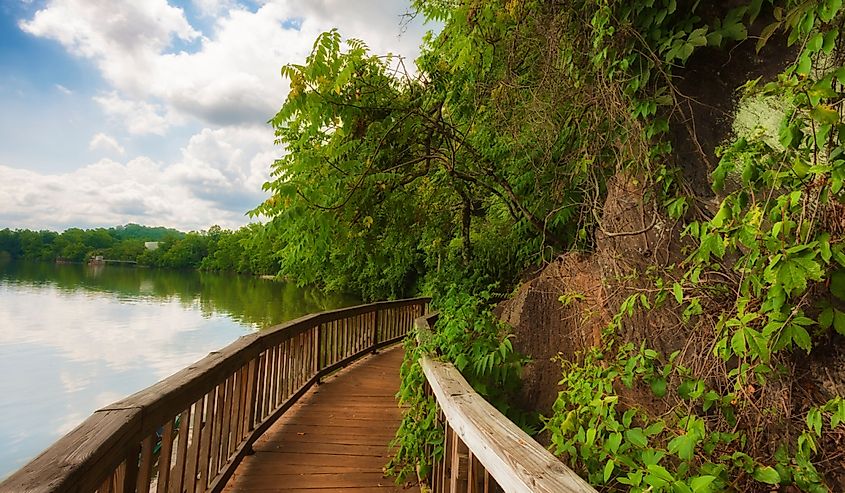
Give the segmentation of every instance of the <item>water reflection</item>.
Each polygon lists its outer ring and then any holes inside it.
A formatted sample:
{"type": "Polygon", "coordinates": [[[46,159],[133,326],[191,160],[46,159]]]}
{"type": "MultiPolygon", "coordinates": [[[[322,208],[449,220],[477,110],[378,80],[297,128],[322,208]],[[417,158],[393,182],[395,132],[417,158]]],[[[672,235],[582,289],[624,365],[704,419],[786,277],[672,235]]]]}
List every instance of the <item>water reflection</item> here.
{"type": "Polygon", "coordinates": [[[6,476],[100,407],[147,386],[250,331],[294,318],[306,313],[356,304],[355,298],[326,295],[315,290],[250,277],[191,272],[175,272],[112,266],[92,268],[87,266],[13,263],[0,263],[0,373],[4,376],[0,381],[0,460],[0,478],[6,476]]]}
{"type": "Polygon", "coordinates": [[[193,308],[198,301],[203,314],[224,313],[239,322],[259,328],[295,318],[304,314],[353,304],[357,301],[352,297],[334,294],[328,295],[314,288],[301,288],[292,283],[276,282],[248,276],[190,271],[174,271],[129,267],[109,266],[58,265],[43,263],[0,263],[0,283],[28,286],[54,286],[62,292],[110,293],[125,301],[178,299],[185,307],[193,308]]]}

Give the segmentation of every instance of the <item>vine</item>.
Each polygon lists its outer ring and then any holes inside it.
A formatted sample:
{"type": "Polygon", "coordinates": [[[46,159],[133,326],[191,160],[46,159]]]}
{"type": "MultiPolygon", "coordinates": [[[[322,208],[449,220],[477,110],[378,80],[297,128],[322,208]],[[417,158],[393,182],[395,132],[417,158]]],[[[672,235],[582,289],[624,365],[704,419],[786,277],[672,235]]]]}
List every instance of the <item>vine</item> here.
{"type": "MultiPolygon", "coordinates": [[[[651,363],[658,354],[642,346],[636,353],[629,344],[615,351],[611,344],[590,353],[581,364],[564,362],[563,390],[545,427],[552,433],[555,450],[568,457],[597,484],[625,485],[635,490],[708,491],[757,488],[756,483],[795,485],[805,491],[828,491],[830,485],[813,464],[819,460],[818,440],[823,437],[821,414],[830,414],[826,440],[843,433],[841,395],[803,410],[807,427],[798,434],[787,431],[773,455],[766,455],[767,425],[781,433],[789,428],[788,419],[770,406],[774,397],[792,377],[791,362],[796,350],[810,353],[816,341],[830,341],[830,329],[845,336],[843,228],[843,150],[840,138],[843,71],[838,54],[841,1],[787,3],[772,6],[773,22],[764,28],[756,43],[758,51],[779,32],[787,32],[786,44],[799,46],[796,61],[772,82],[750,81],[744,87],[745,98],[776,98],[788,108],[773,144],[765,129],[756,129],[719,149],[720,160],[712,175],[713,189],[720,197],[719,209],[709,218],[688,222],[682,234],[693,241],[689,256],[657,279],[657,296],[635,292],[622,303],[611,327],[617,330],[636,309],[659,309],[673,299],[683,311],[683,320],[692,330],[713,332],[712,355],[721,361],[722,375],[686,368],[677,361],[701,359],[699,354],[675,352],[658,371],[651,363]],[[630,388],[634,379],[651,388],[652,393],[671,411],[654,422],[642,408],[628,407],[619,426],[614,388],[620,381],[630,388]],[[656,446],[629,432],[634,417],[642,421],[637,430],[650,429],[656,446]],[[596,364],[606,350],[613,356],[596,364]],[[707,313],[718,314],[713,325],[707,313]],[[619,449],[623,430],[626,447],[619,449]]],[[[639,35],[648,24],[636,21],[644,10],[653,26],[654,10],[598,2],[593,24],[599,26],[597,60],[628,60],[614,65],[630,75],[632,65],[638,68],[628,87],[636,117],[661,123],[658,99],[670,93],[676,107],[680,94],[672,85],[671,64],[684,64],[699,48],[745,39],[748,27],[761,13],[762,1],[734,9],[711,25],[702,25],[694,13],[659,36],[634,36],[648,49],[608,55],[608,49],[626,50],[633,46],[605,39],[630,21],[639,35]],[[655,70],[665,77],[637,98],[655,70]]],[[[688,216],[688,197],[672,197],[672,172],[660,191],[668,215],[677,220],[688,216]]],[[[674,3],[666,2],[654,18],[665,20],[674,12],[674,3]]],[[[666,156],[666,144],[657,144],[653,156],[666,156]]],[[[663,132],[650,132],[646,137],[660,139],[663,132]]],[[[605,340],[618,338],[612,330],[605,340]]]]}
{"type": "MultiPolygon", "coordinates": [[[[792,396],[803,380],[797,368],[823,345],[840,347],[845,330],[845,174],[841,0],[752,0],[746,3],[663,0],[580,0],[563,4],[533,0],[416,0],[419,13],[442,23],[441,34],[427,36],[414,72],[400,58],[373,56],[361,40],[345,40],[335,31],[321,35],[305,64],[285,67],[292,91],[271,124],[289,152],[276,162],[268,200],[254,211],[276,218],[271,225],[283,239],[282,271],[303,281],[362,291],[369,297],[394,296],[421,289],[434,295],[443,312],[433,339],[407,351],[400,399],[410,407],[395,442],[399,451],[389,467],[403,481],[418,472],[424,476],[442,444],[432,401],[421,393],[424,381],[416,359],[425,350],[454,363],[482,395],[519,420],[519,412],[510,408],[524,358],[515,352],[507,328],[496,321],[489,306],[527,270],[563,251],[597,251],[606,245],[658,235],[668,238],[665,259],[607,270],[608,309],[616,315],[597,348],[586,348],[579,359],[563,362],[562,392],[544,424],[554,450],[591,481],[610,490],[674,491],[761,490],[782,484],[814,492],[834,487],[835,474],[816,466],[837,457],[836,444],[845,435],[841,395],[792,396]],[[742,85],[742,104],[776,102],[778,127],[750,125],[721,143],[714,154],[700,142],[696,107],[707,106],[685,93],[683,77],[714,52],[731,57],[777,46],[783,54],[775,76],[753,78],[742,85]],[[614,224],[608,205],[621,183],[631,186],[642,224],[614,224]],[[671,351],[653,333],[676,332],[671,351]],[[708,174],[712,192],[689,177],[708,174]]],[[[569,290],[559,298],[564,305],[585,297],[569,290]]]]}
{"type": "Polygon", "coordinates": [[[439,305],[440,314],[433,332],[422,337],[415,332],[406,340],[404,361],[401,370],[401,384],[398,396],[400,403],[408,407],[392,445],[397,451],[387,467],[388,471],[397,477],[397,483],[416,476],[426,477],[431,469],[432,461],[442,457],[443,431],[437,419],[437,407],[433,398],[424,394],[425,379],[419,361],[422,356],[439,357],[454,364],[476,391],[512,419],[526,427],[531,425],[530,418],[511,405],[516,390],[519,386],[519,375],[526,358],[515,352],[506,326],[495,317],[489,308],[490,293],[483,292],[473,296],[457,291],[454,286],[439,305]]]}

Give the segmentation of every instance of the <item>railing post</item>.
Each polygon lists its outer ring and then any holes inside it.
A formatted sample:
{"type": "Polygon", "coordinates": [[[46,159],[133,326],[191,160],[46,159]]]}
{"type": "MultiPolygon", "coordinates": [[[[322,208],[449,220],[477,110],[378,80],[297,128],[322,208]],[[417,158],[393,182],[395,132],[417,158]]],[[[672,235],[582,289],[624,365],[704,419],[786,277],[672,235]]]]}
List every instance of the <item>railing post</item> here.
{"type": "Polygon", "coordinates": [[[373,324],[372,350],[372,354],[377,354],[377,346],[379,342],[378,334],[379,334],[378,326],[379,322],[379,310],[377,307],[374,311],[373,324]]]}
{"type": "Polygon", "coordinates": [[[248,411],[248,421],[247,425],[250,432],[254,430],[256,424],[258,412],[257,407],[258,400],[258,395],[260,391],[259,386],[259,378],[260,368],[263,361],[263,354],[259,353],[257,357],[249,362],[249,368],[248,411]]]}
{"type": "MultiPolygon", "coordinates": [[[[321,351],[323,336],[323,324],[321,323],[316,326],[317,337],[315,338],[316,344],[315,350],[316,362],[316,374],[319,375],[323,368],[323,355],[321,351]]],[[[322,384],[322,377],[318,376],[317,379],[317,385],[322,384]]]]}
{"type": "Polygon", "coordinates": [[[141,445],[137,445],[129,448],[125,461],[125,465],[122,490],[124,492],[134,492],[138,478],[139,468],[139,457],[141,453],[141,445]]]}
{"type": "Polygon", "coordinates": [[[452,435],[451,440],[452,449],[450,452],[451,457],[450,472],[450,486],[449,491],[455,493],[466,493],[468,484],[468,449],[454,429],[449,429],[452,435]]]}

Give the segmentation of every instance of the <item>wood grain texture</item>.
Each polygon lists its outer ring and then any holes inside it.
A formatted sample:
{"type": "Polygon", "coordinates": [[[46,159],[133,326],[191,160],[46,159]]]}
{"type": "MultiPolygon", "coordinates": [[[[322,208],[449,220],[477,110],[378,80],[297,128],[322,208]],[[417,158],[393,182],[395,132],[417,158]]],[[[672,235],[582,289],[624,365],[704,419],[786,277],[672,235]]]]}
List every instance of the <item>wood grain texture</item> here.
{"type": "Polygon", "coordinates": [[[533,493],[595,493],[595,489],[577,475],[474,391],[455,367],[451,364],[423,356],[420,362],[429,384],[450,427],[471,452],[506,492],[533,493]]]}
{"type": "Polygon", "coordinates": [[[401,411],[394,398],[399,386],[399,368],[404,353],[398,346],[362,360],[326,379],[322,385],[313,388],[252,445],[256,454],[245,457],[224,491],[228,493],[247,492],[282,492],[309,491],[313,493],[327,493],[333,491],[371,491],[388,492],[397,491],[418,492],[416,487],[404,489],[395,485],[392,478],[385,478],[381,470],[391,455],[388,444],[401,420],[401,411]]]}

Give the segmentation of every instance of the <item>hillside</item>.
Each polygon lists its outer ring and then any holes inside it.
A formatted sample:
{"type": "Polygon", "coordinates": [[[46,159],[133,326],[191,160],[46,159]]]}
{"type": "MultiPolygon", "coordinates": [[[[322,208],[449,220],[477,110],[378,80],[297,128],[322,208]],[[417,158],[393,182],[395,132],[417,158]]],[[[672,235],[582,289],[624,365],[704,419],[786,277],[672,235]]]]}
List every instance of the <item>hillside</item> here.
{"type": "MultiPolygon", "coordinates": [[[[269,198],[254,211],[273,218],[267,229],[279,238],[281,273],[304,282],[356,291],[370,298],[397,297],[420,291],[432,295],[442,314],[434,343],[490,401],[538,433],[539,439],[592,483],[608,491],[836,491],[845,489],[845,400],[845,268],[845,162],[843,158],[841,1],[583,1],[573,2],[417,0],[416,12],[443,25],[427,38],[414,70],[409,60],[371,54],[363,40],[345,39],[336,30],[320,36],[305,64],[283,67],[292,89],[272,124],[288,152],[274,164],[269,198]]],[[[420,375],[412,354],[404,369],[403,401],[412,406],[400,431],[393,471],[403,479],[427,468],[419,443],[438,443],[440,432],[431,424],[432,405],[420,395],[420,375]]]]}

